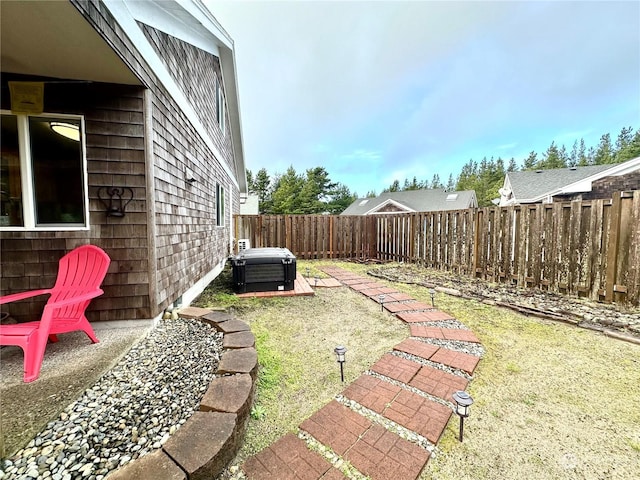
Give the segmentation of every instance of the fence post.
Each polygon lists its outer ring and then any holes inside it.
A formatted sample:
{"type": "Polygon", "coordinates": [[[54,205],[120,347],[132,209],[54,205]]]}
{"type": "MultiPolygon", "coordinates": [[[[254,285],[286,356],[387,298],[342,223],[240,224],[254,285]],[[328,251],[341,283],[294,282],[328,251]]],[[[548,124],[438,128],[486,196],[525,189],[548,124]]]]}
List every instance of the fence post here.
{"type": "Polygon", "coordinates": [[[616,281],[617,262],[618,254],[621,211],[621,192],[614,192],[612,200],[611,211],[611,218],[609,228],[609,242],[607,256],[607,266],[605,282],[605,301],[608,303],[612,302],[614,297],[614,288],[616,281]]]}

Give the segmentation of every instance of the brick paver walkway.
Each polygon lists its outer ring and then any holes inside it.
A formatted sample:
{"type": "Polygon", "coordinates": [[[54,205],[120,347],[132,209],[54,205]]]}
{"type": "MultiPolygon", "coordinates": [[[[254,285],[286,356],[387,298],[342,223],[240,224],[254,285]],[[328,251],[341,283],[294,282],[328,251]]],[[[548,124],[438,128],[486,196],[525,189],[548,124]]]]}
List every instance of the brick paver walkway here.
{"type": "MultiPolygon", "coordinates": [[[[343,400],[333,400],[302,422],[299,429],[347,461],[362,474],[376,480],[416,480],[429,460],[430,451],[418,444],[410,442],[386,427],[379,417],[365,416],[363,408],[351,409],[353,402],[421,436],[433,445],[437,444],[453,412],[452,392],[466,388],[481,357],[449,348],[446,341],[481,343],[478,338],[450,315],[383,284],[336,267],[327,267],[322,270],[339,282],[379,303],[383,294],[382,302],[384,309],[409,325],[411,336],[393,347],[393,352],[384,355],[366,372],[345,388],[342,393],[343,400]],[[429,339],[437,339],[437,344],[429,343],[429,339]]],[[[293,434],[288,434],[246,461],[242,468],[248,479],[256,480],[341,479],[346,477],[320,454],[309,448],[306,441],[293,434]]]]}

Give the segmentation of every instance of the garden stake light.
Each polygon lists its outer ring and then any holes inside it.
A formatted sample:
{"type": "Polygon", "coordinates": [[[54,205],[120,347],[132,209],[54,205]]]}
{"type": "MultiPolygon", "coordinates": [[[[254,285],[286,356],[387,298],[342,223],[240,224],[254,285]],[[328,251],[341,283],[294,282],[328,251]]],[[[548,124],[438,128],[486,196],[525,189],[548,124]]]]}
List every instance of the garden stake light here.
{"type": "Polygon", "coordinates": [[[343,363],[344,365],[345,360],[346,348],[343,346],[337,346],[334,350],[334,352],[336,356],[337,361],[340,365],[340,367],[341,381],[344,382],[343,363]]]}
{"type": "Polygon", "coordinates": [[[318,277],[314,277],[314,287],[317,288],[318,281],[318,277]]]}
{"type": "Polygon", "coordinates": [[[381,305],[381,311],[384,312],[384,308],[383,304],[385,299],[385,295],[383,294],[381,294],[377,297],[379,298],[379,302],[381,305]]]}
{"type": "Polygon", "coordinates": [[[464,418],[468,418],[470,411],[470,407],[474,402],[471,396],[467,392],[463,391],[455,391],[452,396],[456,404],[456,412],[460,417],[460,422],[459,439],[461,443],[463,440],[463,430],[464,418]]]}
{"type": "Polygon", "coordinates": [[[435,303],[434,301],[436,292],[435,289],[431,288],[430,290],[429,288],[429,293],[431,297],[432,308],[433,307],[435,307],[435,303]]]}

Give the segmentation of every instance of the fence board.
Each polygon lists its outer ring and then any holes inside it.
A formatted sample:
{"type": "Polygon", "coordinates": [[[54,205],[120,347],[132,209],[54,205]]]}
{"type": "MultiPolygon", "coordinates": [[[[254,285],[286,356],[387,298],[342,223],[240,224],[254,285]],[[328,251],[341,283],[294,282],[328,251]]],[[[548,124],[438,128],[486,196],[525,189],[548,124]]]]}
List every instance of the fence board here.
{"type": "Polygon", "coordinates": [[[371,258],[418,263],[433,268],[453,271],[500,282],[515,283],[602,300],[638,305],[640,298],[640,191],[617,194],[613,200],[596,200],[580,202],[473,209],[457,211],[359,216],[332,216],[288,215],[236,216],[234,228],[236,239],[249,238],[252,247],[285,246],[300,258],[371,258]]]}

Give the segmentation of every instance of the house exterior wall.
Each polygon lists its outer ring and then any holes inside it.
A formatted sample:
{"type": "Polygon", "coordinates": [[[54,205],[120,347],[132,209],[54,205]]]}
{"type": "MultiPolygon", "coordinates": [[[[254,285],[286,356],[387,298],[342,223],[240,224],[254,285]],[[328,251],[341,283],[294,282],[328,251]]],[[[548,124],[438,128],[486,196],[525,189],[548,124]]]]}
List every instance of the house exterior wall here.
{"type": "MultiPolygon", "coordinates": [[[[181,56],[168,64],[169,70],[196,112],[222,158],[215,153],[147,63],[139,54],[126,33],[113,17],[104,3],[71,0],[78,10],[123,59],[145,87],[88,84],[86,96],[77,96],[77,84],[72,95],[52,95],[47,85],[46,99],[57,102],[56,108],[46,104],[45,111],[85,114],[86,127],[90,215],[90,230],[79,232],[1,232],[0,237],[2,271],[0,285],[3,294],[30,289],[51,287],[54,281],[59,257],[77,245],[91,243],[103,247],[113,260],[104,283],[105,295],[92,302],[88,314],[90,320],[130,320],[154,317],[205,276],[219,268],[230,252],[231,218],[239,209],[239,192],[236,180],[227,172],[235,171],[229,129],[225,136],[217,125],[215,91],[210,89],[214,76],[220,76],[218,58],[147,26],[142,26],[145,34],[161,57],[181,56]],[[128,186],[134,189],[134,198],[123,218],[107,217],[96,193],[101,185],[128,186]],[[222,226],[216,226],[216,185],[223,186],[225,194],[225,219],[222,226]],[[186,183],[187,169],[194,174],[195,184],[186,183]],[[195,60],[187,62],[185,56],[195,60]]],[[[39,313],[44,300],[23,308],[12,317],[39,313]]]]}
{"type": "MultiPolygon", "coordinates": [[[[103,288],[105,294],[91,303],[87,315],[90,321],[141,318],[149,318],[151,312],[149,298],[145,171],[143,113],[143,89],[138,87],[102,84],[47,84],[44,107],[46,113],[70,113],[84,115],[85,123],[90,230],[49,232],[42,231],[0,232],[1,267],[0,288],[3,294],[52,287],[55,281],[59,259],[70,250],[82,244],[91,243],[107,251],[112,260],[103,288]],[[135,194],[123,218],[107,217],[98,192],[100,187],[131,187],[135,194]]],[[[43,298],[11,304],[10,314],[19,321],[30,319],[41,310],[47,298],[43,298]]],[[[10,109],[9,98],[2,96],[2,109],[10,109]]]]}

